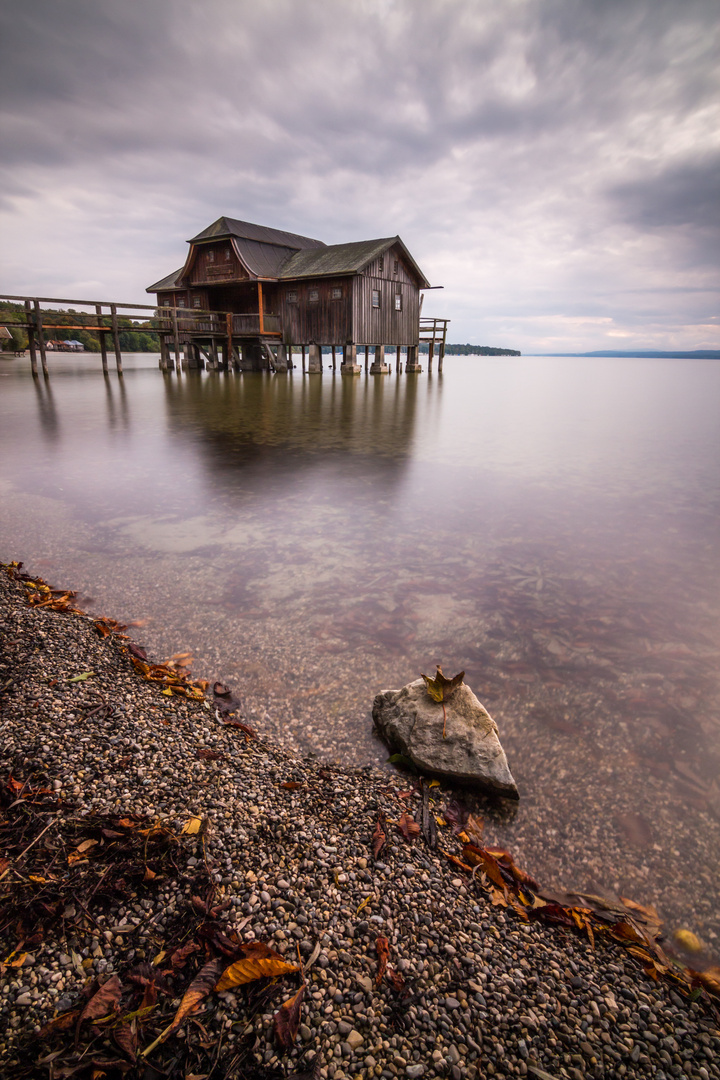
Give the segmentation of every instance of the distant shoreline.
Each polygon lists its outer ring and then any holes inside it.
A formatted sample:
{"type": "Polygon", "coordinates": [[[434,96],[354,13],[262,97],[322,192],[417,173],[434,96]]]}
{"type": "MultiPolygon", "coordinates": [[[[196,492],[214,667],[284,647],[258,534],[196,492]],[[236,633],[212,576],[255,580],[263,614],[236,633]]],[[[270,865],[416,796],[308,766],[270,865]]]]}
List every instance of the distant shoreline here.
{"type": "Polygon", "coordinates": [[[720,350],[671,351],[649,350],[621,351],[601,350],[603,351],[579,352],[525,353],[526,356],[548,357],[552,356],[590,358],[654,358],[681,359],[720,359],[720,350]]]}

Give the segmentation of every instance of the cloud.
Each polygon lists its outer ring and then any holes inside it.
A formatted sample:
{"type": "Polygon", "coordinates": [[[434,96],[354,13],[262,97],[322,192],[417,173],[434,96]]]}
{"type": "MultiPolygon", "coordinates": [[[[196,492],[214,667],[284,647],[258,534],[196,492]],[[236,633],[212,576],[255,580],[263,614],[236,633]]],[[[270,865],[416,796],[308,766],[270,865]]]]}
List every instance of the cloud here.
{"type": "Polygon", "coordinates": [[[0,12],[0,138],[2,142],[0,225],[6,238],[2,282],[11,291],[66,290],[67,281],[97,280],[108,293],[141,298],[145,285],[183,262],[185,240],[223,213],[321,237],[330,242],[401,233],[429,277],[447,287],[425,303],[449,316],[463,340],[502,324],[517,348],[531,345],[523,314],[558,317],[557,333],[578,335],[561,313],[585,315],[588,349],[602,330],[594,317],[621,318],[635,335],[667,310],[669,294],[684,341],[708,321],[701,295],[713,285],[718,151],[717,4],[696,0],[611,0],[590,4],[561,0],[237,0],[156,0],[151,4],[119,4],[104,0],[36,0],[0,12]]]}

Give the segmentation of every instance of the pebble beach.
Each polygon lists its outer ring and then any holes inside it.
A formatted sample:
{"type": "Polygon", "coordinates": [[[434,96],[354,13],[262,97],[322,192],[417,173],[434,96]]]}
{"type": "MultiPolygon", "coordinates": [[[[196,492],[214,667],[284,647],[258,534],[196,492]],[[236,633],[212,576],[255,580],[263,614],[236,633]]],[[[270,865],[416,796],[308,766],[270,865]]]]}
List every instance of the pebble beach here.
{"type": "Polygon", "coordinates": [[[651,978],[636,957],[615,941],[523,918],[447,857],[461,851],[442,815],[450,789],[432,788],[431,808],[440,825],[436,849],[396,827],[403,814],[418,817],[422,795],[411,777],[375,768],[350,768],[306,758],[266,741],[214,707],[212,698],[167,692],[140,674],[120,633],[99,634],[92,616],[28,604],[28,588],[4,569],[0,571],[1,816],[0,891],[2,986],[0,1000],[0,1056],[6,1078],[90,1076],[159,1078],[362,1077],[531,1077],[574,1080],[586,1077],[720,1078],[720,1024],[716,998],[701,990],[687,995],[670,980],[651,978]],[[221,963],[258,941],[296,970],[282,977],[206,992],[186,1019],[162,1038],[203,964],[221,963]],[[279,1040],[275,1014],[304,986],[291,1039],[279,1040]],[[87,1007],[106,986],[108,1016],[87,1007]],[[386,840],[377,852],[378,822],[386,840]]]}

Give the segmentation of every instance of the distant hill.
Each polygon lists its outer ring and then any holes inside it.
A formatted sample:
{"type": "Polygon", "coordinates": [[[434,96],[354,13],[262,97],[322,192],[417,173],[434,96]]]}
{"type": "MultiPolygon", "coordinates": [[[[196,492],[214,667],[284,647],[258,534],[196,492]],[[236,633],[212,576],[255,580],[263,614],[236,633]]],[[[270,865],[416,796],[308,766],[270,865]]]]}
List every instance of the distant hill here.
{"type": "MultiPolygon", "coordinates": [[[[446,346],[446,355],[469,355],[492,356],[518,356],[522,355],[520,351],[515,350],[467,344],[454,344],[448,343],[446,346]]],[[[423,343],[420,347],[420,353],[428,353],[428,345],[423,343]]]]}
{"type": "Polygon", "coordinates": [[[683,351],[635,350],[631,351],[604,350],[580,353],[557,353],[527,354],[539,356],[557,356],[599,358],[661,358],[684,359],[720,359],[720,350],[705,350],[683,351]]]}

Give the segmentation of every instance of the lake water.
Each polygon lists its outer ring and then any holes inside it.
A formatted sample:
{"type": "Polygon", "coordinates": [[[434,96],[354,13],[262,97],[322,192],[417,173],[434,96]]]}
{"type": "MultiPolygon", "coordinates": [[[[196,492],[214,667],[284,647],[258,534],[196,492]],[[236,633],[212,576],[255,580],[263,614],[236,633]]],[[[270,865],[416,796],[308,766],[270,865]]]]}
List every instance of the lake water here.
{"type": "Polygon", "coordinates": [[[382,763],[388,755],[371,733],[370,707],[376,691],[404,684],[441,662],[447,675],[460,671],[496,719],[522,799],[514,812],[484,807],[487,840],[507,846],[541,881],[591,890],[601,886],[659,907],[670,928],[690,927],[717,955],[720,935],[716,898],[720,856],[720,363],[712,361],[543,358],[446,358],[444,375],[366,377],[212,374],[162,375],[155,356],[126,356],[124,378],[102,377],[98,357],[50,356],[51,380],[32,381],[28,360],[0,360],[0,559],[17,558],[52,583],[77,589],[86,610],[142,623],[134,637],[158,657],[190,650],[195,674],[230,683],[258,732],[311,754],[348,763],[382,763]]]}

